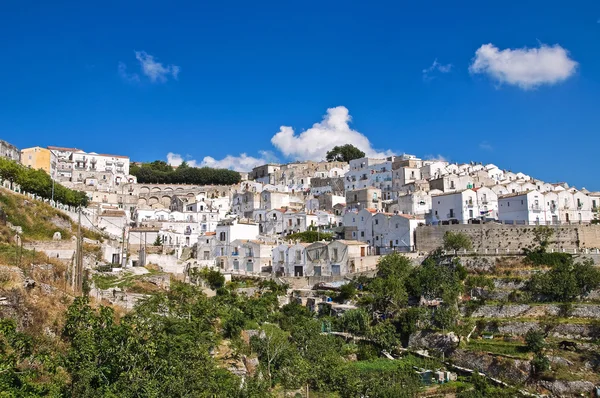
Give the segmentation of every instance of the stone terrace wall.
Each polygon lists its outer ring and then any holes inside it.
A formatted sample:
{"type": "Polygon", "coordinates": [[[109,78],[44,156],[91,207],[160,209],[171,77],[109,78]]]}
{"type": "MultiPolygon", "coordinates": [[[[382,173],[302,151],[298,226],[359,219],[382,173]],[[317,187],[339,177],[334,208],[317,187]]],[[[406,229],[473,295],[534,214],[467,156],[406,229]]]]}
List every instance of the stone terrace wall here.
{"type": "MultiPolygon", "coordinates": [[[[533,248],[535,244],[533,230],[537,227],[532,225],[513,225],[493,223],[485,224],[465,224],[430,226],[419,226],[416,230],[416,246],[418,251],[431,251],[443,245],[443,236],[448,231],[464,233],[470,237],[473,243],[473,248],[478,251],[488,250],[492,252],[496,250],[503,251],[509,250],[513,252],[529,247],[533,248]]],[[[600,224],[574,224],[572,225],[565,225],[549,226],[555,230],[550,247],[559,250],[568,250],[590,248],[600,248],[600,224]]]]}

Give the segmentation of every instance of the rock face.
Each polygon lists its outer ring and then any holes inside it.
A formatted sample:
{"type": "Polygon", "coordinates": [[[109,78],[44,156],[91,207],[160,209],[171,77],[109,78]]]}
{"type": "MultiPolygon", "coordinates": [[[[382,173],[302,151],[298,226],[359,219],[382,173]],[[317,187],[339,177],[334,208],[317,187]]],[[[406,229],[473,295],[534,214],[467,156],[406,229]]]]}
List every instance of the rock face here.
{"type": "MultiPolygon", "coordinates": [[[[558,316],[561,312],[560,306],[551,304],[541,305],[511,304],[505,305],[485,305],[480,307],[473,312],[472,317],[489,318],[515,318],[519,317],[528,318],[534,318],[550,316],[558,316]]],[[[575,305],[571,311],[570,316],[578,318],[600,318],[600,305],[575,305]]]]}
{"type": "Polygon", "coordinates": [[[70,220],[62,218],[58,216],[55,216],[49,221],[58,228],[63,229],[69,231],[71,231],[72,227],[70,220]]]}
{"type": "Polygon", "coordinates": [[[568,397],[580,394],[584,394],[589,395],[593,391],[594,387],[593,383],[586,381],[541,381],[539,384],[550,391],[551,391],[554,396],[563,397],[568,397]]]}
{"type": "Polygon", "coordinates": [[[453,363],[459,366],[478,371],[495,378],[514,384],[524,383],[529,378],[530,366],[529,361],[504,358],[491,356],[483,353],[478,353],[467,351],[460,349],[456,349],[450,357],[453,363]]]}
{"type": "Polygon", "coordinates": [[[440,353],[444,353],[446,355],[450,354],[458,345],[459,339],[453,332],[445,334],[425,331],[420,331],[413,334],[409,337],[408,348],[418,349],[423,348],[432,351],[436,351],[440,353]]]}

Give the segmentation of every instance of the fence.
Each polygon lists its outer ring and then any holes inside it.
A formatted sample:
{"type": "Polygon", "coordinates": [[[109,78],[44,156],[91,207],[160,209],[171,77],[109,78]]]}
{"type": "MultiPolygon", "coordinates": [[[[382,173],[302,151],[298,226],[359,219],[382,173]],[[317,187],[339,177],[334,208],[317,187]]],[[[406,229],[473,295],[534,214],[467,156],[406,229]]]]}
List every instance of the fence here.
{"type": "MultiPolygon", "coordinates": [[[[524,250],[498,249],[481,249],[479,250],[476,249],[472,250],[465,250],[443,251],[443,254],[448,255],[452,254],[458,256],[481,255],[488,255],[492,256],[505,255],[525,255],[524,250]]],[[[552,253],[564,253],[578,255],[600,255],[600,249],[593,249],[583,248],[579,249],[575,248],[570,249],[562,248],[551,248],[547,250],[552,253]]]]}

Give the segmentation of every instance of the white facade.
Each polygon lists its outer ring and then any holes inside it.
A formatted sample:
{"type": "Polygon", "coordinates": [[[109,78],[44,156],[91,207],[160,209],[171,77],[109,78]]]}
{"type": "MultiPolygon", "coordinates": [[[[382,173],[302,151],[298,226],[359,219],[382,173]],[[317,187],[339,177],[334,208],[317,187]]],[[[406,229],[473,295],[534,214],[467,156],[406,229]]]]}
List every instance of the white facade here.
{"type": "Polygon", "coordinates": [[[466,223],[470,220],[480,217],[480,210],[477,201],[477,193],[471,189],[467,189],[462,191],[448,193],[432,197],[432,220],[439,222],[451,222],[466,223]]]}

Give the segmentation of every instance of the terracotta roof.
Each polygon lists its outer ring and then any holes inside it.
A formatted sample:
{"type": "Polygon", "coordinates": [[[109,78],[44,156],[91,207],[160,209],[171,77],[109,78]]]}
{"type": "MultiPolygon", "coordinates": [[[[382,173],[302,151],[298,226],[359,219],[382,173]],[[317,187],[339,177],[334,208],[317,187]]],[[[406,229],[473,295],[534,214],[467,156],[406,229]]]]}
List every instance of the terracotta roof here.
{"type": "Polygon", "coordinates": [[[368,211],[371,213],[377,213],[378,211],[377,209],[369,208],[364,209],[368,211]]]}
{"type": "Polygon", "coordinates": [[[216,234],[216,232],[207,232],[203,235],[208,236],[215,236],[216,234]]]}

